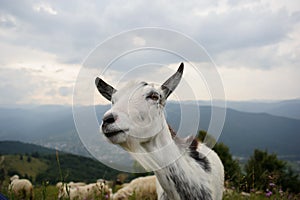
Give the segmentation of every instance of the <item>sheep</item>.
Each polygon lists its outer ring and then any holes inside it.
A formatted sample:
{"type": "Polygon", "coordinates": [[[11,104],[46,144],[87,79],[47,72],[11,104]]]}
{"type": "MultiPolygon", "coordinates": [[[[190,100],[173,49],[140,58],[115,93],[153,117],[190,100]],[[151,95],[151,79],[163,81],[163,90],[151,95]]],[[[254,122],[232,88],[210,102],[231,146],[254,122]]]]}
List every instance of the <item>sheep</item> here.
{"type": "Polygon", "coordinates": [[[8,191],[10,192],[10,195],[12,195],[16,198],[24,199],[28,199],[32,200],[33,198],[33,186],[31,182],[29,180],[25,179],[19,179],[19,176],[17,175],[15,175],[11,177],[10,180],[11,181],[8,187],[8,191]]]}
{"type": "Polygon", "coordinates": [[[61,188],[65,186],[70,187],[68,188],[73,188],[79,186],[83,186],[87,184],[83,182],[74,182],[72,181],[68,183],[58,182],[56,185],[57,188],[61,188]]]}
{"type": "Polygon", "coordinates": [[[83,182],[74,182],[72,181],[67,184],[72,188],[78,187],[79,186],[83,186],[87,184],[83,182]]]}
{"type": "Polygon", "coordinates": [[[204,144],[199,142],[194,137],[181,138],[172,135],[164,114],[164,108],[168,97],[175,89],[179,83],[183,74],[184,66],[182,62],[177,71],[159,87],[153,83],[139,82],[129,82],[125,87],[118,90],[98,77],[96,78],[95,83],[98,90],[103,97],[110,101],[112,106],[104,115],[102,119],[101,131],[108,140],[113,144],[118,145],[127,151],[148,171],[153,171],[157,179],[157,191],[159,200],[182,200],[186,199],[193,200],[221,200],[223,195],[224,183],[224,167],[218,155],[211,149],[204,144]]]}
{"type": "Polygon", "coordinates": [[[82,182],[72,182],[72,181],[68,183],[58,182],[56,185],[56,186],[58,190],[58,199],[65,198],[69,196],[68,193],[69,193],[71,188],[75,188],[77,187],[86,185],[86,183],[82,182]]]}
{"type": "Polygon", "coordinates": [[[156,177],[153,175],[154,176],[140,177],[133,180],[128,184],[124,184],[125,186],[117,191],[113,196],[113,200],[128,200],[130,196],[136,197],[134,198],[136,199],[151,200],[155,200],[157,199],[156,186],[156,177]]]}
{"type": "Polygon", "coordinates": [[[55,185],[58,187],[59,191],[58,195],[58,199],[68,198],[68,196],[70,200],[79,199],[83,199],[87,200],[88,199],[92,199],[95,197],[103,197],[106,199],[111,199],[112,195],[112,190],[104,182],[90,183],[91,184],[78,183],[64,184],[60,182],[55,185]]]}

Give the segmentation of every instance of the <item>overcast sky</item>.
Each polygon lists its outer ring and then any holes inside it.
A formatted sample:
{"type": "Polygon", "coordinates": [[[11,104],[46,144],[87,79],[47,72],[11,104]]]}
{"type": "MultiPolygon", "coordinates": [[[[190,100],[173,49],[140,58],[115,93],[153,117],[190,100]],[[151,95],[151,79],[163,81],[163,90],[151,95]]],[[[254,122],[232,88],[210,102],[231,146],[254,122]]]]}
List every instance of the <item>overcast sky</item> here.
{"type": "MultiPolygon", "coordinates": [[[[300,2],[292,0],[283,1],[249,0],[242,1],[234,0],[199,1],[111,1],[107,0],[99,1],[88,0],[84,1],[66,1],[0,0],[0,105],[33,104],[72,104],[73,87],[80,69],[84,60],[95,47],[112,36],[128,30],[144,27],[157,27],[175,30],[192,38],[204,47],[216,65],[224,87],[226,100],[278,100],[300,98],[300,2]]],[[[170,66],[174,66],[173,59],[160,62],[170,66]]],[[[133,43],[144,44],[143,38],[135,38],[133,43]]],[[[155,36],[161,39],[159,35],[155,36]]]]}

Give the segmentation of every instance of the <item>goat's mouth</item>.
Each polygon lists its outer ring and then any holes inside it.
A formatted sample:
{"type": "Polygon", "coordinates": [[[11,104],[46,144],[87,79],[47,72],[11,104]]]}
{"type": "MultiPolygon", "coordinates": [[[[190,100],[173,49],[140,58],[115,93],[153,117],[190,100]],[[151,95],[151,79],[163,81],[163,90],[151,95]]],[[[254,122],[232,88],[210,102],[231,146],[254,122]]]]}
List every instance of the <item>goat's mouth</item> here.
{"type": "Polygon", "coordinates": [[[104,135],[108,138],[115,136],[121,133],[126,133],[124,132],[128,131],[128,129],[123,129],[125,130],[103,130],[104,135]]]}

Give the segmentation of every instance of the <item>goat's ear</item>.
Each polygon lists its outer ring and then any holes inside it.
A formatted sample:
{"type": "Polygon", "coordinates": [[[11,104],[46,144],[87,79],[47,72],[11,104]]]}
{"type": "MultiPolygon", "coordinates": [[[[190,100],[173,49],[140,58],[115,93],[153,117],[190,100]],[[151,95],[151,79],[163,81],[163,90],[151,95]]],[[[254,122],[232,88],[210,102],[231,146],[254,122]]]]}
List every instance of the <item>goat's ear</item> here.
{"type": "Polygon", "coordinates": [[[95,84],[97,88],[101,95],[107,99],[107,100],[111,101],[112,94],[116,92],[117,90],[112,87],[112,86],[108,84],[104,81],[98,77],[95,80],[95,84]]]}
{"type": "Polygon", "coordinates": [[[181,63],[176,73],[174,74],[166,81],[161,85],[161,88],[163,92],[163,97],[165,101],[168,97],[175,89],[179,83],[181,79],[183,73],[184,65],[185,64],[181,63]]]}

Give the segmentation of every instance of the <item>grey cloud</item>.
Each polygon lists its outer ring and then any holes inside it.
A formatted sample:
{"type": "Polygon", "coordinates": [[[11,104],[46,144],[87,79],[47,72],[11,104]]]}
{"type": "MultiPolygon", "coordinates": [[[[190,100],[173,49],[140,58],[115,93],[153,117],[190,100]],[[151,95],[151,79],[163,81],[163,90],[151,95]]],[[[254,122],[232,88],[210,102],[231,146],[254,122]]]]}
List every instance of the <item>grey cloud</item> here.
{"type": "MultiPolygon", "coordinates": [[[[9,35],[4,39],[18,45],[28,46],[52,53],[56,55],[59,62],[66,63],[81,63],[84,59],[95,46],[112,35],[122,31],[144,26],[153,26],[178,30],[189,35],[194,38],[207,49],[210,54],[215,57],[227,51],[256,47],[259,52],[261,47],[277,43],[285,39],[295,23],[299,21],[299,13],[289,13],[284,9],[273,11],[266,7],[257,6],[254,10],[246,7],[238,7],[242,4],[233,0],[226,2],[232,7],[225,12],[217,13],[212,11],[200,16],[195,15],[194,10],[204,10],[208,8],[214,8],[218,6],[219,1],[199,1],[179,2],[167,1],[163,2],[159,1],[153,1],[149,3],[145,1],[116,2],[108,1],[87,1],[83,2],[78,0],[72,1],[72,3],[63,1],[58,2],[54,1],[47,2],[57,13],[57,15],[51,15],[45,12],[38,12],[34,10],[34,6],[42,2],[30,0],[24,1],[18,1],[14,0],[9,2],[1,0],[1,12],[5,14],[13,16],[16,20],[17,35],[14,39],[9,35]]],[[[185,52],[189,52],[190,48],[179,41],[175,41],[164,46],[170,45],[175,46],[185,52]]],[[[153,40],[157,39],[162,45],[166,40],[160,35],[153,35],[153,40]]],[[[131,44],[124,42],[114,44],[119,48],[124,48],[131,44]]],[[[99,56],[110,56],[110,52],[115,50],[111,48],[104,52],[99,56]]],[[[171,58],[168,63],[175,62],[171,58]]],[[[161,59],[166,59],[163,55],[161,59]]]]}
{"type": "Polygon", "coordinates": [[[222,14],[211,13],[203,19],[203,22],[199,24],[197,31],[199,33],[198,40],[202,42],[212,53],[219,53],[228,50],[253,47],[259,47],[271,44],[275,44],[284,39],[292,28],[291,18],[285,10],[281,10],[273,13],[271,10],[256,10],[242,9],[240,10],[234,10],[230,12],[222,14]]]}
{"type": "Polygon", "coordinates": [[[191,9],[194,4],[172,3],[174,7],[168,7],[168,1],[163,6],[161,2],[155,1],[150,4],[145,2],[139,1],[119,4],[118,6],[110,1],[92,2],[72,1],[72,4],[64,2],[47,2],[51,6],[57,11],[57,15],[52,15],[42,12],[37,12],[32,8],[39,2],[33,1],[22,1],[21,6],[17,1],[13,1],[8,5],[3,2],[2,11],[12,15],[16,18],[19,29],[19,33],[17,38],[6,38],[19,45],[31,46],[58,55],[59,62],[72,63],[80,63],[89,52],[92,49],[99,43],[108,37],[113,33],[117,33],[121,31],[126,30],[140,26],[151,26],[170,27],[170,23],[176,26],[177,21],[184,24],[184,19],[189,14],[178,10],[180,8],[191,9]]]}
{"type": "MultiPolygon", "coordinates": [[[[222,1],[204,1],[194,0],[185,2],[181,1],[125,1],[85,1],[75,0],[71,2],[65,1],[50,1],[44,2],[32,0],[0,0],[0,42],[2,46],[11,48],[0,60],[2,66],[13,63],[18,65],[24,60],[18,58],[18,54],[29,58],[25,62],[36,61],[35,58],[46,51],[45,64],[55,57],[58,64],[63,63],[80,64],[96,46],[114,34],[139,27],[158,27],[177,30],[189,36],[205,47],[208,52],[217,63],[223,66],[241,67],[268,69],[280,66],[285,67],[297,66],[299,62],[298,49],[285,51],[286,45],[281,50],[285,52],[279,52],[279,45],[289,40],[295,40],[295,38],[289,38],[299,25],[300,17],[300,11],[292,12],[284,8],[278,10],[272,9],[258,0],[254,2],[249,0],[243,2],[234,0],[222,1]],[[54,13],[48,12],[46,6],[38,11],[35,6],[46,4],[52,9],[54,13]],[[23,55],[28,48],[40,53],[32,55],[23,55]],[[226,7],[221,6],[225,1],[226,7]],[[11,62],[7,62],[10,58],[11,62]]],[[[166,52],[153,50],[136,51],[122,57],[111,64],[111,73],[109,77],[126,72],[134,66],[141,66],[146,63],[157,63],[163,66],[172,63],[179,63],[185,60],[180,55],[187,55],[189,61],[206,62],[208,58],[197,53],[191,45],[171,35],[164,35],[159,32],[153,33],[147,39],[145,46],[149,44],[167,49],[174,49],[179,55],[179,57],[166,52]]],[[[11,103],[26,102],[35,93],[40,93],[47,96],[51,101],[51,96],[59,99],[69,95],[72,90],[64,85],[70,86],[70,82],[63,84],[44,79],[39,73],[21,69],[10,69],[6,68],[0,72],[0,92],[5,95],[0,99],[0,103],[11,103]]],[[[144,34],[139,35],[131,35],[126,40],[116,41],[102,51],[92,53],[85,64],[95,71],[107,65],[121,54],[116,53],[143,46],[135,45],[131,40],[136,36],[143,38],[144,34]],[[97,61],[107,59],[106,63],[97,61]]],[[[138,70],[131,74],[127,74],[125,78],[134,78],[140,74],[146,75],[154,81],[156,69],[149,69],[143,68],[143,73],[138,70]]]]}
{"type": "Polygon", "coordinates": [[[55,99],[59,95],[63,97],[71,96],[72,92],[73,91],[71,87],[67,87],[61,86],[59,89],[55,80],[48,79],[36,72],[36,70],[24,69],[20,69],[0,68],[0,92],[1,96],[0,101],[0,105],[26,104],[31,103],[35,103],[39,104],[44,103],[45,99],[43,99],[43,96],[46,96],[46,101],[53,98],[55,99]]]}
{"type": "MultiPolygon", "coordinates": [[[[18,33],[14,39],[9,35],[4,39],[17,45],[28,46],[56,54],[59,61],[69,63],[80,63],[82,60],[95,45],[99,36],[98,34],[97,27],[100,27],[96,18],[97,17],[92,15],[89,13],[79,9],[83,8],[79,2],[72,2],[72,4],[61,2],[54,4],[54,1],[48,4],[54,8],[52,9],[57,9],[57,15],[50,15],[44,12],[38,12],[34,10],[34,6],[40,2],[34,1],[17,1],[3,2],[2,0],[0,11],[5,14],[13,16],[16,20],[16,26],[18,33]],[[72,8],[72,10],[68,9],[64,9],[68,7],[72,8]]],[[[100,38],[104,38],[101,35],[100,38]]]]}
{"type": "Polygon", "coordinates": [[[8,29],[13,28],[17,25],[16,24],[13,17],[8,15],[3,15],[1,16],[0,14],[0,27],[4,28],[8,28],[8,29]]]}

